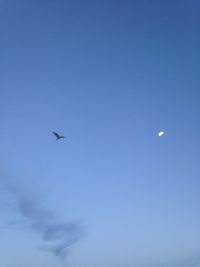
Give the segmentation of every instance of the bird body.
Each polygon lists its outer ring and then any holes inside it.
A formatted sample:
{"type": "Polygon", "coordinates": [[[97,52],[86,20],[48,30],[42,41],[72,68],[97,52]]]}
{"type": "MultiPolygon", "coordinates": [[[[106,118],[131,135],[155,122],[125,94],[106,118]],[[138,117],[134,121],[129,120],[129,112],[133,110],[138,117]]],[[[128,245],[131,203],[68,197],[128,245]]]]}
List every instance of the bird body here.
{"type": "Polygon", "coordinates": [[[56,132],[53,131],[52,133],[55,135],[56,139],[56,141],[60,139],[62,139],[66,137],[62,135],[61,135],[56,132]]]}

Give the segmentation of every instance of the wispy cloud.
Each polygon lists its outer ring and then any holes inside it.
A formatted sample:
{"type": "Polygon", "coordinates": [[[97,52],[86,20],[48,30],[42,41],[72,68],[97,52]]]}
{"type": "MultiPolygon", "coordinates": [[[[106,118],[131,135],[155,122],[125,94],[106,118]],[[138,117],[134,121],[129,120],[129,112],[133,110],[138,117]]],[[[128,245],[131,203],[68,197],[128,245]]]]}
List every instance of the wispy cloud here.
{"type": "Polygon", "coordinates": [[[30,225],[33,230],[40,234],[44,243],[42,249],[49,251],[62,260],[65,260],[69,247],[71,246],[79,240],[83,233],[83,229],[82,225],[80,221],[64,222],[57,221],[55,214],[51,211],[43,207],[37,200],[34,196],[24,190],[20,188],[10,180],[1,177],[0,181],[3,185],[5,189],[14,199],[16,203],[17,208],[21,215],[25,217],[30,221],[30,225]]]}

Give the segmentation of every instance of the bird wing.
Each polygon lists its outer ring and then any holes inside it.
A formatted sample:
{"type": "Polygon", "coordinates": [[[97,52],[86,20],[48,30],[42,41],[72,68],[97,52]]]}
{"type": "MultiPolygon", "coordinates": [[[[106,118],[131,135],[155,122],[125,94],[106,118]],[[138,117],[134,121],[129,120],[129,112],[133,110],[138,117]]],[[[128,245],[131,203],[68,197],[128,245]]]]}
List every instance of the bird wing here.
{"type": "Polygon", "coordinates": [[[58,133],[54,132],[51,132],[58,138],[60,138],[60,135],[58,133]]]}

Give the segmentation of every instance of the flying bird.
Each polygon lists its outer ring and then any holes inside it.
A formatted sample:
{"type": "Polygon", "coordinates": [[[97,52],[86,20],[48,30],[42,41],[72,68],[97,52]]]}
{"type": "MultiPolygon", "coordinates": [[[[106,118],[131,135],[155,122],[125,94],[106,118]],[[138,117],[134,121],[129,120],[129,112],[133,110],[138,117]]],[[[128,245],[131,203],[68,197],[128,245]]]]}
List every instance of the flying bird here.
{"type": "Polygon", "coordinates": [[[56,139],[57,140],[65,138],[65,136],[61,135],[60,135],[56,132],[51,132],[55,135],[56,139]]]}

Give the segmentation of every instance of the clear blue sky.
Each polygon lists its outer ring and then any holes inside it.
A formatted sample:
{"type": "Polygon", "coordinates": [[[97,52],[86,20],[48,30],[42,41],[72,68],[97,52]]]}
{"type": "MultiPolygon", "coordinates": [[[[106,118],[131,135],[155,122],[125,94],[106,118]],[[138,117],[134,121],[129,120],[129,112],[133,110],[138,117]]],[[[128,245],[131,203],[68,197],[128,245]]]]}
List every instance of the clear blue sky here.
{"type": "MultiPolygon", "coordinates": [[[[200,60],[200,1],[173,0],[168,1],[150,0],[137,1],[101,0],[60,1],[44,0],[0,0],[0,164],[1,177],[11,180],[14,185],[27,194],[31,194],[41,202],[45,209],[53,211],[60,220],[81,220],[86,227],[84,236],[70,248],[66,266],[80,267],[200,267],[200,169],[199,165],[200,147],[200,78],[199,74],[200,60]],[[57,131],[67,136],[65,140],[55,141],[51,131],[57,131]],[[163,129],[166,133],[161,139],[156,134],[163,129]]],[[[0,266],[5,267],[56,267],[61,266],[57,258],[39,249],[43,242],[39,234],[29,227],[29,219],[20,214],[12,197],[1,186],[0,203],[1,213],[0,266]]]]}

